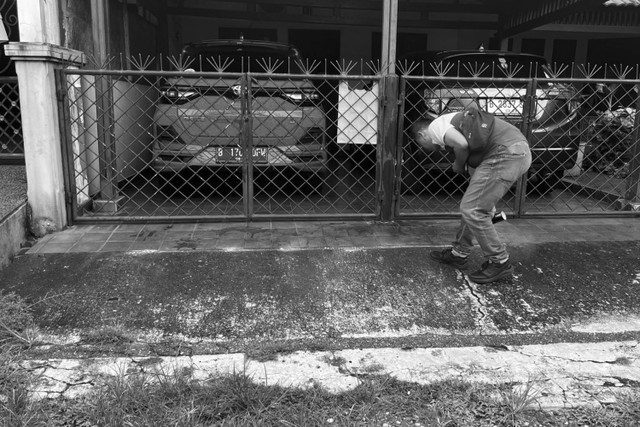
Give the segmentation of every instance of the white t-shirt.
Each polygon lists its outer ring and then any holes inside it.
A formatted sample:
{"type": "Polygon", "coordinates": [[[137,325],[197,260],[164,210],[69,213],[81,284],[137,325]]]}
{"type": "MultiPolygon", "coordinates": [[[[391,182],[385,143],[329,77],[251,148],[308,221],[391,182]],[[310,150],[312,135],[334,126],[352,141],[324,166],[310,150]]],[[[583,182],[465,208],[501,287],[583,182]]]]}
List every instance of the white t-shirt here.
{"type": "Polygon", "coordinates": [[[452,119],[458,113],[447,113],[439,116],[431,122],[428,128],[427,132],[433,143],[442,147],[445,148],[444,137],[446,132],[450,129],[454,127],[451,123],[452,119]]]}

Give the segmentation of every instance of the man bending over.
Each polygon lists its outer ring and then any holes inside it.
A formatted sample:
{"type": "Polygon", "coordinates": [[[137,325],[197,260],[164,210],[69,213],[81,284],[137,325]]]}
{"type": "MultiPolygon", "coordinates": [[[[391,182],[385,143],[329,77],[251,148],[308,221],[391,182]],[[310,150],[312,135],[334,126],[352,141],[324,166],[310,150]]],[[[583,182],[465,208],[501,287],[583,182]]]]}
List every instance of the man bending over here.
{"type": "Polygon", "coordinates": [[[429,256],[439,262],[463,269],[467,267],[468,259],[473,247],[474,236],[487,260],[478,271],[469,274],[470,280],[482,284],[512,277],[514,269],[510,261],[506,246],[500,239],[492,222],[492,216],[496,204],[519,178],[526,173],[531,164],[531,153],[526,138],[515,126],[472,105],[462,112],[444,114],[431,121],[418,121],[412,128],[413,137],[425,150],[434,151],[445,149],[451,149],[455,155],[452,168],[455,173],[467,173],[469,167],[475,169],[460,204],[461,222],[452,247],[444,250],[431,252],[429,256]]]}

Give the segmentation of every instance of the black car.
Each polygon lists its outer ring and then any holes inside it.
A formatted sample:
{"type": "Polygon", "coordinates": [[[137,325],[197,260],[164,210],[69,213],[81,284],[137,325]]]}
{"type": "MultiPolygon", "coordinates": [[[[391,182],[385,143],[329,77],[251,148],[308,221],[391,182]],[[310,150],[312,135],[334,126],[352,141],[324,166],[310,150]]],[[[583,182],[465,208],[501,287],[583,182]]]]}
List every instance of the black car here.
{"type": "MultiPolygon", "coordinates": [[[[441,114],[460,111],[473,102],[477,102],[481,108],[521,128],[528,138],[532,150],[533,160],[529,175],[529,189],[545,192],[559,182],[565,171],[575,164],[579,146],[578,111],[579,103],[575,90],[568,85],[555,83],[550,80],[539,82],[533,91],[528,86],[536,79],[551,79],[546,59],[538,55],[490,50],[459,50],[461,51],[419,52],[407,55],[399,61],[401,73],[408,76],[404,102],[404,125],[405,131],[419,119],[432,119],[441,114]],[[412,79],[412,76],[437,77],[437,79],[412,79]],[[528,90],[532,102],[526,107],[528,90]]],[[[439,153],[427,154],[408,138],[408,132],[404,140],[407,145],[404,151],[406,161],[426,167],[450,163],[450,159],[441,157],[439,153]]]]}

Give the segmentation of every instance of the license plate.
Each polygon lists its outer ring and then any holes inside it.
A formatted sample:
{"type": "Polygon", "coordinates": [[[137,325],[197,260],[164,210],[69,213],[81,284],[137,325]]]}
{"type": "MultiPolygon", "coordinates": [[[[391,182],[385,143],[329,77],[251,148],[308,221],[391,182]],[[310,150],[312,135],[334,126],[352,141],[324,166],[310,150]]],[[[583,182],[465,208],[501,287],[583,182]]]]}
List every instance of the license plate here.
{"type": "Polygon", "coordinates": [[[522,101],[519,99],[486,99],[486,106],[485,110],[493,114],[500,116],[505,116],[522,115],[522,101]]]}
{"type": "MultiPolygon", "coordinates": [[[[241,163],[243,159],[243,149],[239,147],[218,147],[216,153],[218,162],[223,163],[241,163]]],[[[252,159],[254,163],[267,163],[267,147],[254,147],[252,150],[252,159]]]]}

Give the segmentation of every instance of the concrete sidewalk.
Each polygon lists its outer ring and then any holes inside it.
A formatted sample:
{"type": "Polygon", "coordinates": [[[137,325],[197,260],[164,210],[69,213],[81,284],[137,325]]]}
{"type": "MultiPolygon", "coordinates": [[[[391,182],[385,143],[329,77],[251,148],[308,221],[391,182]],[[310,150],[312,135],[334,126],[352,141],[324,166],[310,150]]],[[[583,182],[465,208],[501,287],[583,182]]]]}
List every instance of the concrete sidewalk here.
{"type": "MultiPolygon", "coordinates": [[[[303,221],[228,223],[129,224],[111,224],[75,226],[58,233],[44,236],[28,253],[98,253],[138,251],[160,252],[221,251],[336,249],[397,248],[448,245],[453,238],[458,224],[458,220],[406,220],[390,223],[381,223],[370,221],[303,221]]],[[[640,217],[607,218],[585,217],[581,218],[552,218],[512,219],[498,224],[497,228],[505,241],[512,245],[539,243],[564,242],[640,241],[640,217]]]]}
{"type": "Polygon", "coordinates": [[[370,374],[389,375],[401,381],[430,384],[445,380],[461,380],[483,384],[497,385],[510,384],[515,390],[531,385],[536,407],[546,410],[561,409],[585,405],[594,406],[614,403],[620,394],[640,388],[640,346],[637,340],[624,342],[572,343],[494,347],[477,347],[348,349],[332,351],[300,351],[275,355],[269,360],[254,360],[241,353],[168,357],[113,357],[107,358],[30,360],[24,365],[40,379],[33,387],[36,398],[73,398],[83,395],[110,376],[127,372],[148,373],[151,378],[161,373],[171,378],[174,372],[182,372],[187,369],[195,380],[206,380],[214,376],[242,372],[257,383],[290,387],[307,388],[317,384],[331,392],[338,393],[353,389],[370,374]]]}
{"type": "MultiPolygon", "coordinates": [[[[38,392],[55,392],[61,385],[79,384],[122,363],[182,363],[200,363],[205,376],[210,366],[227,367],[248,361],[283,383],[304,384],[318,380],[330,388],[353,382],[355,370],[375,366],[387,373],[418,381],[452,377],[514,383],[535,376],[546,397],[539,403],[547,408],[613,400],[614,391],[637,389],[640,385],[640,262],[640,218],[513,219],[497,227],[509,244],[516,271],[514,280],[481,286],[470,281],[465,273],[429,260],[428,251],[448,245],[458,221],[407,221],[385,224],[369,222],[285,222],[206,224],[77,226],[41,239],[0,273],[0,289],[22,295],[33,306],[42,334],[29,353],[34,365],[42,365],[45,383],[38,385],[38,392]],[[334,356],[351,363],[335,370],[334,356]],[[77,368],[81,365],[99,367],[93,373],[77,368]]],[[[473,265],[478,267],[483,260],[475,252],[473,265]]]]}

